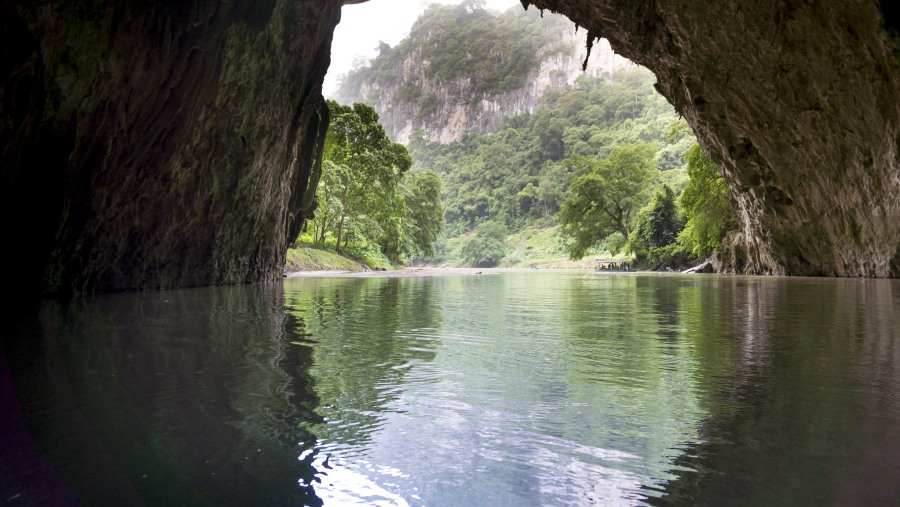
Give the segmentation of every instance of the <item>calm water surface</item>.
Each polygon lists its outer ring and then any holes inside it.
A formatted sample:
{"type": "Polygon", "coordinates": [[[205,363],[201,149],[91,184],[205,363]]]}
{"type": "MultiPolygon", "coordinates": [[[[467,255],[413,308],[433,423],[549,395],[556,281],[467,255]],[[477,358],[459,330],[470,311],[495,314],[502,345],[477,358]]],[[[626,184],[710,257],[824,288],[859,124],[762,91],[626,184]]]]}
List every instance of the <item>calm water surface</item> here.
{"type": "MultiPolygon", "coordinates": [[[[511,505],[900,505],[900,283],[893,281],[571,273],[507,273],[498,275],[407,278],[299,278],[279,284],[103,296],[69,304],[45,303],[37,321],[18,326],[6,352],[28,430],[72,494],[85,505],[511,505]]],[[[29,494],[18,495],[8,480],[0,504],[28,504],[29,494]]]]}

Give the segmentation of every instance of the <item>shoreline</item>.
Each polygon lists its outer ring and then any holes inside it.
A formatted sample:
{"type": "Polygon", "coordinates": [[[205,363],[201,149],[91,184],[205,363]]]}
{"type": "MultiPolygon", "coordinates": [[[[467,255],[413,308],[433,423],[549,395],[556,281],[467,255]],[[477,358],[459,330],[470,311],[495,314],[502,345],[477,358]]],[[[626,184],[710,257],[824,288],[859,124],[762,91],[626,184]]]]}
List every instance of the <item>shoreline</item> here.
{"type": "Polygon", "coordinates": [[[286,273],[285,278],[331,277],[352,278],[399,278],[437,276],[458,276],[462,275],[475,276],[485,276],[513,272],[574,273],[590,273],[596,271],[592,269],[581,268],[567,269],[563,268],[553,269],[511,268],[465,268],[443,267],[424,267],[420,268],[407,268],[385,271],[353,271],[339,270],[299,271],[286,273]]]}

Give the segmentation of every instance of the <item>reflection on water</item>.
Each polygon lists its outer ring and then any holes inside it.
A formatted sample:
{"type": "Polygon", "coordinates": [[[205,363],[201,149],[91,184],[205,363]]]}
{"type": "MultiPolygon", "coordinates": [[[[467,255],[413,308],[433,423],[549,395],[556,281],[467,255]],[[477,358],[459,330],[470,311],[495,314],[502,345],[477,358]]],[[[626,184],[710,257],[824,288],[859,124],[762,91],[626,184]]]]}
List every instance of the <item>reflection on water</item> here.
{"type": "Polygon", "coordinates": [[[282,284],[104,296],[69,305],[45,304],[36,330],[5,344],[29,429],[74,494],[86,504],[501,505],[761,505],[898,504],[900,492],[900,283],[893,281],[594,274],[512,273],[504,275],[390,279],[288,279],[282,284]]]}
{"type": "MultiPolygon", "coordinates": [[[[700,435],[674,463],[685,470],[663,488],[667,495],[652,503],[660,505],[716,504],[719,498],[729,498],[732,505],[897,505],[900,501],[900,285],[895,280],[735,279],[720,282],[720,292],[729,295],[727,310],[715,319],[729,336],[734,358],[727,363],[723,382],[714,377],[704,380],[709,395],[700,435]]],[[[703,356],[703,365],[714,362],[703,356]]]]}
{"type": "Polygon", "coordinates": [[[105,296],[64,305],[48,302],[40,312],[38,352],[8,351],[26,419],[30,429],[75,495],[85,504],[121,505],[250,504],[317,503],[312,488],[297,485],[312,480],[314,469],[296,458],[301,449],[314,444],[314,436],[299,423],[319,420],[313,411],[318,404],[308,376],[311,350],[287,345],[286,328],[295,327],[283,308],[283,288],[279,285],[157,292],[105,296]]]}

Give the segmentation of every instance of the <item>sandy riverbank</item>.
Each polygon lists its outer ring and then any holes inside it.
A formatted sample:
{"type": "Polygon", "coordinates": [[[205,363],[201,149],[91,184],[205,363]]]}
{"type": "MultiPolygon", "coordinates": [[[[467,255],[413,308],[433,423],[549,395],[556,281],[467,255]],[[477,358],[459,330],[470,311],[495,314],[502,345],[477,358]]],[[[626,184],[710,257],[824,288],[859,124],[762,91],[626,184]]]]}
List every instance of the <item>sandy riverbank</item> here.
{"type": "Polygon", "coordinates": [[[510,272],[556,272],[563,273],[592,272],[588,269],[544,269],[538,270],[526,268],[459,268],[426,267],[422,268],[409,268],[385,271],[303,271],[287,273],[286,277],[342,277],[365,278],[387,278],[410,277],[439,276],[466,276],[489,275],[510,272]]]}

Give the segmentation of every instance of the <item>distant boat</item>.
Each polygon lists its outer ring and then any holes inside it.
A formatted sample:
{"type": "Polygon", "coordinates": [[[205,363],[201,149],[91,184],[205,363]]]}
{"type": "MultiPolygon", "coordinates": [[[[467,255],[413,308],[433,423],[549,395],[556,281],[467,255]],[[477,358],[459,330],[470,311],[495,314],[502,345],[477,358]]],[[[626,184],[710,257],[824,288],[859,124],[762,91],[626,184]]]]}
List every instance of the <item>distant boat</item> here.
{"type": "Polygon", "coordinates": [[[622,260],[623,261],[616,261],[599,261],[596,266],[596,271],[632,271],[633,269],[631,262],[622,260]]]}

